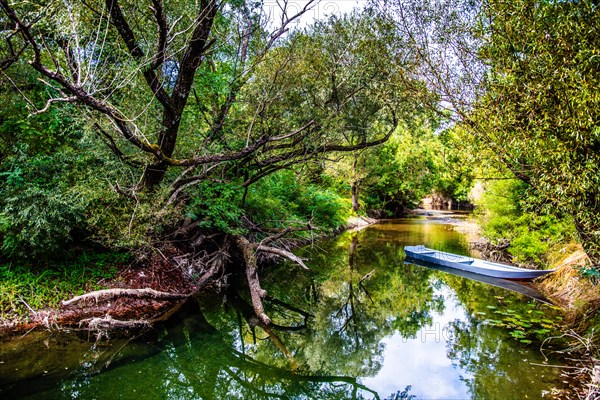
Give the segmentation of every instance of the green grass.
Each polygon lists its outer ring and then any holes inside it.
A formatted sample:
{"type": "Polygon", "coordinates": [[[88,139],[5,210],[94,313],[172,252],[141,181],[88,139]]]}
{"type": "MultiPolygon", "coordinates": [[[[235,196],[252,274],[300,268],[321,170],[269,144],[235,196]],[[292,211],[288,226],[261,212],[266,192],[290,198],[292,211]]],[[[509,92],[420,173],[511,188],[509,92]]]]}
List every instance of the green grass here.
{"type": "Polygon", "coordinates": [[[118,266],[129,261],[130,255],[126,253],[85,253],[59,263],[50,263],[46,265],[0,264],[0,317],[4,319],[25,319],[30,313],[28,306],[35,310],[51,307],[58,307],[61,301],[86,292],[103,288],[102,280],[114,278],[117,273],[118,266]]]}

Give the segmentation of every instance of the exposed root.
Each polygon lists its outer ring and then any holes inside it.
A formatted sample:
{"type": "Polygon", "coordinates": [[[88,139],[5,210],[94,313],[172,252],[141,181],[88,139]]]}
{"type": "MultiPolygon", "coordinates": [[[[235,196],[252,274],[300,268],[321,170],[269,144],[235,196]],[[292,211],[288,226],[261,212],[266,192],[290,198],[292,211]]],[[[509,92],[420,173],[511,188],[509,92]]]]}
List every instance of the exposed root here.
{"type": "Polygon", "coordinates": [[[271,253],[290,260],[296,263],[306,270],[310,269],[306,266],[301,258],[288,251],[280,249],[273,247],[261,245],[256,246],[256,251],[260,252],[264,252],[271,253]]]}
{"type": "Polygon", "coordinates": [[[67,307],[79,303],[79,302],[92,299],[97,303],[97,301],[121,297],[149,298],[163,300],[170,300],[183,299],[189,296],[189,294],[171,293],[157,291],[149,288],[145,288],[143,289],[107,289],[90,292],[62,302],[62,306],[67,307]]]}
{"type": "Polygon", "coordinates": [[[501,239],[497,244],[493,244],[486,240],[481,240],[471,243],[471,247],[475,249],[480,251],[485,259],[496,262],[511,262],[511,258],[507,251],[507,250],[510,245],[510,241],[506,239],[501,239]]]}
{"type": "Polygon", "coordinates": [[[257,260],[257,253],[269,253],[293,261],[305,270],[309,270],[302,259],[291,252],[283,249],[265,245],[275,241],[279,241],[287,234],[291,232],[310,230],[314,229],[309,223],[306,227],[296,228],[288,228],[278,231],[276,234],[269,236],[258,243],[254,243],[242,236],[235,236],[234,239],[237,246],[241,252],[245,263],[246,278],[250,292],[253,308],[258,319],[266,326],[270,325],[271,321],[265,312],[262,300],[267,296],[267,292],[261,288],[258,275],[257,260]]]}

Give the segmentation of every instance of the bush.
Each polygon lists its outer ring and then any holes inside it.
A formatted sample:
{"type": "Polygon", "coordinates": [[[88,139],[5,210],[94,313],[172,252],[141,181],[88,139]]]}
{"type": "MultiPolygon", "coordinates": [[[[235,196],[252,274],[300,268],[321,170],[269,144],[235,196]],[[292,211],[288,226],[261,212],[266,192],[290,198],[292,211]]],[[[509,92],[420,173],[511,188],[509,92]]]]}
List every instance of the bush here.
{"type": "Polygon", "coordinates": [[[227,233],[235,233],[239,232],[239,220],[244,211],[240,208],[241,202],[241,191],[236,183],[224,183],[209,181],[203,181],[188,191],[190,199],[186,207],[186,216],[193,221],[200,221],[199,225],[201,228],[214,229],[227,233]]]}
{"type": "Polygon", "coordinates": [[[546,261],[545,257],[552,245],[567,242],[574,237],[575,231],[570,219],[549,214],[540,214],[524,209],[523,204],[524,200],[528,194],[526,183],[516,180],[501,180],[486,183],[486,189],[483,195],[477,202],[477,215],[485,237],[494,243],[506,238],[511,242],[508,251],[516,262],[539,264],[546,261]]]}
{"type": "Polygon", "coordinates": [[[317,226],[329,229],[335,229],[345,224],[351,213],[351,201],[342,197],[333,190],[309,183],[304,182],[291,171],[283,171],[267,177],[249,188],[245,208],[247,215],[258,224],[268,226],[287,226],[290,222],[303,223],[310,221],[317,226]]]}

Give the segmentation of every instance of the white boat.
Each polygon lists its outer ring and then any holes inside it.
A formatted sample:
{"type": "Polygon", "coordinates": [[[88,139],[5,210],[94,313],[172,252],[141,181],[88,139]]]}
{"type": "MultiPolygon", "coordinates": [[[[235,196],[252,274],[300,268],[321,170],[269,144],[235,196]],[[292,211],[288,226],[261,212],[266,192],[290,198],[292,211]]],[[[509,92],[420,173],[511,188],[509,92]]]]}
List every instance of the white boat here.
{"type": "Polygon", "coordinates": [[[419,260],[481,275],[497,278],[512,280],[530,280],[553,272],[556,270],[538,270],[526,269],[499,263],[491,262],[474,258],[436,250],[421,245],[417,246],[405,246],[404,250],[408,259],[412,259],[419,260]]]}

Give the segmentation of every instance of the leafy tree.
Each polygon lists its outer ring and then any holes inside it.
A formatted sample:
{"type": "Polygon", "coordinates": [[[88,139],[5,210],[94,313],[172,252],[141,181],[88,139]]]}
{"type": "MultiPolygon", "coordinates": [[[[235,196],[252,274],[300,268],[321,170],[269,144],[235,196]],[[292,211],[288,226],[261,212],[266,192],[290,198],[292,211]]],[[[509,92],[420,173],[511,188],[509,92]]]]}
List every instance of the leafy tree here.
{"type": "Polygon", "coordinates": [[[414,0],[390,2],[384,9],[394,15],[398,29],[408,36],[420,59],[420,70],[430,89],[438,93],[440,101],[431,105],[460,125],[465,134],[465,143],[472,143],[472,152],[481,153],[481,163],[490,163],[486,158],[504,166],[529,187],[523,205],[530,211],[543,214],[572,215],[581,241],[595,264],[600,260],[598,191],[599,163],[598,106],[598,52],[599,44],[597,3],[591,0],[564,2],[525,0],[507,2],[491,0],[481,1],[414,0]]]}
{"type": "MultiPolygon", "coordinates": [[[[217,253],[214,259],[229,259],[228,254],[245,260],[256,313],[267,323],[261,304],[262,291],[256,272],[256,253],[270,253],[301,261],[276,243],[286,234],[301,229],[280,221],[251,221],[250,217],[259,216],[256,192],[267,193],[276,180],[260,182],[276,172],[279,178],[289,178],[282,170],[298,172],[309,162],[385,143],[402,119],[408,119],[423,89],[413,72],[414,56],[390,24],[369,12],[329,20],[301,32],[289,32],[291,23],[312,5],[312,1],[296,15],[289,14],[288,2],[282,2],[282,20],[273,28],[259,2],[202,0],[196,3],[156,0],[142,2],[118,0],[27,2],[0,0],[3,40],[0,44],[0,68],[33,115],[68,109],[80,125],[72,125],[64,113],[62,121],[70,129],[42,130],[43,141],[32,140],[39,149],[27,156],[34,160],[43,149],[40,143],[54,141],[57,130],[69,142],[68,155],[81,154],[66,161],[57,145],[51,148],[48,162],[56,170],[68,165],[69,171],[50,177],[41,173],[43,194],[30,201],[35,207],[18,209],[19,195],[2,202],[3,212],[0,223],[6,245],[19,247],[12,238],[36,228],[27,221],[44,221],[54,229],[41,229],[46,237],[64,237],[76,228],[109,247],[128,247],[148,253],[146,246],[175,246],[204,277],[220,276],[226,262],[205,266],[199,247],[208,230],[218,237],[208,250],[213,251],[221,245],[232,254],[217,253]],[[45,85],[31,97],[17,79],[18,74],[45,85]],[[54,212],[43,215],[46,206],[54,212]]],[[[292,202],[287,193],[278,206],[296,205],[298,210],[283,217],[314,219],[325,226],[339,226],[340,204],[338,196],[310,187],[292,202]],[[333,201],[329,208],[315,203],[333,201]]],[[[50,249],[49,243],[41,238],[21,235],[21,242],[50,249]]],[[[5,147],[10,152],[29,139],[22,132],[5,147]]],[[[2,167],[10,180],[16,177],[19,168],[5,160],[2,167]]]]}
{"type": "Polygon", "coordinates": [[[530,187],[529,205],[541,210],[554,210],[560,214],[572,215],[585,249],[597,265],[600,259],[600,207],[597,200],[600,196],[600,97],[596,89],[600,84],[598,52],[600,48],[599,32],[600,22],[597,7],[594,1],[560,2],[519,1],[508,3],[491,1],[485,11],[490,24],[481,55],[488,67],[486,82],[487,92],[478,104],[473,118],[479,125],[477,139],[496,150],[499,158],[512,172],[530,187]]]}
{"type": "Polygon", "coordinates": [[[571,239],[575,234],[572,222],[568,217],[559,220],[554,214],[531,213],[526,210],[527,203],[527,186],[524,182],[516,179],[504,179],[486,182],[486,189],[481,198],[476,201],[477,207],[477,214],[483,228],[484,235],[493,242],[509,240],[508,252],[512,255],[515,262],[524,263],[540,264],[546,260],[545,256],[555,244],[564,243],[571,239]]]}

